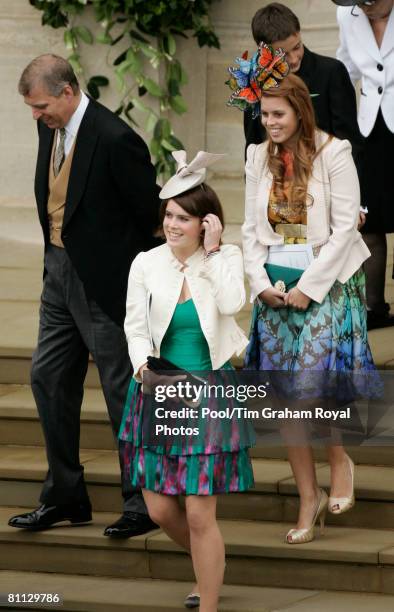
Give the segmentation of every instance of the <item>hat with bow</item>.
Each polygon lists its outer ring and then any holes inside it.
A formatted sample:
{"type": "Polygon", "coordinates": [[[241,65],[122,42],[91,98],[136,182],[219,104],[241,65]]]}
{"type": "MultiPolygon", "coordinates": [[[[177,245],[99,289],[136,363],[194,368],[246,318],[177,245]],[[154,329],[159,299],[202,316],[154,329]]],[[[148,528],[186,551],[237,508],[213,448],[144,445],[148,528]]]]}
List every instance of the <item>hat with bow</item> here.
{"type": "Polygon", "coordinates": [[[160,191],[159,197],[164,200],[172,198],[200,185],[206,180],[206,168],[225,156],[224,154],[216,154],[200,151],[197,154],[191,162],[187,164],[187,156],[186,151],[180,150],[171,152],[177,163],[177,169],[176,174],[169,179],[160,191]]]}

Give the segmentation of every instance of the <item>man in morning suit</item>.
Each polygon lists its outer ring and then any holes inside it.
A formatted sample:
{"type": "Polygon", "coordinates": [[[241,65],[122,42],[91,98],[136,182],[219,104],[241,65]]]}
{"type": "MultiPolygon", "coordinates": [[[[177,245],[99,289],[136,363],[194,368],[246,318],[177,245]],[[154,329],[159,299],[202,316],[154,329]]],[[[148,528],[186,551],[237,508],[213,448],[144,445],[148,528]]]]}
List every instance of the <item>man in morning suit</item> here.
{"type": "MultiPolygon", "coordinates": [[[[353,156],[357,165],[363,144],[363,140],[358,127],[356,98],[354,89],[345,66],[339,61],[333,58],[319,55],[306,48],[303,44],[300,29],[300,23],[297,17],[289,8],[282,4],[274,2],[258,10],[252,19],[252,33],[257,44],[263,41],[276,49],[281,48],[285,51],[290,70],[303,79],[311,94],[311,99],[314,107],[317,126],[324,131],[335,136],[340,139],[347,139],[352,143],[353,156]]],[[[262,125],[260,117],[253,119],[250,112],[245,112],[244,117],[244,128],[247,146],[252,143],[257,144],[265,141],[265,131],[262,125]]]]}
{"type": "MultiPolygon", "coordinates": [[[[137,253],[155,246],[153,232],[156,225],[159,202],[155,174],[146,145],[140,137],[117,116],[82,92],[70,64],[60,57],[46,53],[33,60],[24,70],[19,82],[19,90],[38,124],[39,146],[35,180],[35,192],[39,218],[45,239],[44,282],[41,301],[38,344],[32,359],[31,383],[45,437],[49,469],[40,498],[41,506],[31,512],[12,517],[9,522],[11,526],[34,530],[47,528],[59,522],[83,523],[91,521],[91,507],[79,458],[80,411],[90,352],[96,363],[114,434],[118,432],[132,370],[123,329],[128,275],[131,262],[137,253]]],[[[105,530],[105,536],[126,537],[143,533],[155,527],[148,515],[140,491],[133,490],[124,472],[120,455],[124,509],[121,518],[105,530]]]]}

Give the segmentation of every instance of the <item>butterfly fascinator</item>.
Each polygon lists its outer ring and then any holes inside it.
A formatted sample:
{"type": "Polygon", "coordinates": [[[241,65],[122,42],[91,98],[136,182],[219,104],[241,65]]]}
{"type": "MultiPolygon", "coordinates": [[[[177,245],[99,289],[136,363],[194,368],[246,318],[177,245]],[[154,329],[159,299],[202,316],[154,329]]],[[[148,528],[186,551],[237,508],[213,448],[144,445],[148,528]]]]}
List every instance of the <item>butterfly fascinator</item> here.
{"type": "Polygon", "coordinates": [[[244,111],[251,107],[253,119],[260,114],[260,102],[263,91],[274,87],[278,87],[280,82],[289,72],[289,66],[285,59],[285,53],[282,49],[274,50],[271,46],[261,42],[251,59],[249,61],[247,51],[240,57],[236,58],[237,67],[229,67],[228,70],[231,76],[226,82],[232,91],[230,98],[227,103],[230,106],[234,106],[244,111]]]}

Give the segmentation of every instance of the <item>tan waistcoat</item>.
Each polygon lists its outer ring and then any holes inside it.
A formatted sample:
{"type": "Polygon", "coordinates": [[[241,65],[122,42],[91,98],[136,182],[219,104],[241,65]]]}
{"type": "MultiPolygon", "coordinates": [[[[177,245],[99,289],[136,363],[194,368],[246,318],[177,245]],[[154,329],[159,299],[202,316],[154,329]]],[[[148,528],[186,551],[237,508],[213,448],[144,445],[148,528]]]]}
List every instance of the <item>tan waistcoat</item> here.
{"type": "Polygon", "coordinates": [[[61,239],[61,233],[63,221],[67,191],[76,138],[69,153],[65,159],[60,171],[56,178],[54,175],[53,165],[57,139],[57,135],[55,135],[50,162],[49,175],[49,192],[47,209],[48,213],[50,236],[50,243],[63,248],[65,247],[61,239]]]}

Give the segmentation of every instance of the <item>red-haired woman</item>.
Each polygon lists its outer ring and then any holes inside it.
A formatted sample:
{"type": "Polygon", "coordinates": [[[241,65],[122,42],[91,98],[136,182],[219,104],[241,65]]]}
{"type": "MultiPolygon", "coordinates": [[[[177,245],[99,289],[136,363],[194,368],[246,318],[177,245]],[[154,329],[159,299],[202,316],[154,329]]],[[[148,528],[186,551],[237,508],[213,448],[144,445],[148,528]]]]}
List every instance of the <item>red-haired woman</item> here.
{"type": "MultiPolygon", "coordinates": [[[[267,131],[267,142],[257,145],[250,145],[247,149],[245,222],[242,229],[245,266],[255,304],[250,341],[246,357],[247,369],[299,372],[316,371],[366,372],[375,369],[366,335],[365,289],[364,276],[361,267],[369,252],[357,229],[360,202],[358,178],[351,154],[351,146],[347,140],[339,140],[317,129],[309,92],[302,80],[290,73],[274,87],[262,91],[260,103],[263,123],[267,131]],[[294,288],[288,289],[283,281],[277,282],[269,276],[265,267],[271,246],[289,243],[311,245],[309,262],[294,288]]],[[[333,513],[340,514],[354,505],[353,483],[354,465],[341,445],[328,446],[328,456],[331,468],[331,484],[330,499],[317,485],[312,448],[307,445],[288,447],[288,454],[300,496],[300,505],[297,526],[286,535],[286,542],[292,544],[308,542],[314,538],[314,524],[319,518],[322,526],[327,508],[333,513]]]]}

